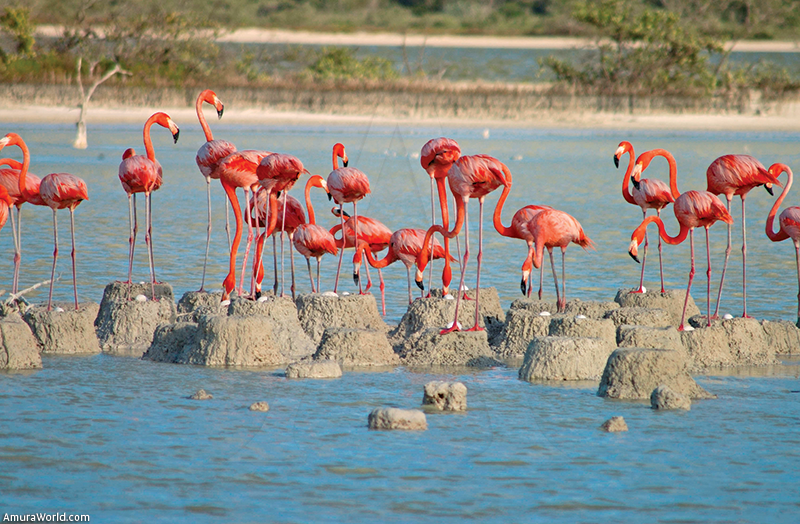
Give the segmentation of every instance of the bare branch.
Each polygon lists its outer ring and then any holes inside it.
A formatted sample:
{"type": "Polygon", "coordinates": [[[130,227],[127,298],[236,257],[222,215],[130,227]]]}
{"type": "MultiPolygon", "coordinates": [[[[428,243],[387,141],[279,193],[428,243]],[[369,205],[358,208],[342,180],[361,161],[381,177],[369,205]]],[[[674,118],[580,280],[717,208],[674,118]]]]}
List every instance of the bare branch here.
{"type": "MultiPolygon", "coordinates": [[[[5,304],[8,305],[22,297],[23,295],[40,287],[44,285],[50,284],[51,280],[47,280],[37,283],[30,287],[20,291],[15,294],[9,293],[10,297],[5,301],[5,304]]],[[[57,281],[60,279],[61,275],[59,275],[54,279],[57,281]]]]}

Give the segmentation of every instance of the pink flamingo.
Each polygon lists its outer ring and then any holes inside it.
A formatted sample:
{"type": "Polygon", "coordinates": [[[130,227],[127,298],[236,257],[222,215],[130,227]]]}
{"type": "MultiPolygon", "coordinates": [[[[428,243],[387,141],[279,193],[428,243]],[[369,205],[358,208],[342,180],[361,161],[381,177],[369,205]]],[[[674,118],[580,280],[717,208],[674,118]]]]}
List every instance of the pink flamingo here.
{"type": "MultiPolygon", "coordinates": [[[[344,223],[343,204],[352,202],[354,207],[355,227],[356,245],[360,237],[359,232],[359,224],[357,210],[357,202],[370,193],[369,181],[366,175],[356,168],[347,167],[348,161],[344,147],[340,142],[333,146],[332,160],[334,169],[327,178],[328,193],[339,207],[341,226],[344,230],[344,223]],[[337,158],[342,158],[344,167],[339,168],[337,158]]],[[[339,258],[334,287],[334,293],[338,292],[338,284],[344,252],[343,248],[339,253],[339,258]]],[[[359,293],[363,292],[359,283],[359,293]]]]}
{"type": "Polygon", "coordinates": [[[16,220],[14,214],[11,214],[12,234],[14,241],[14,271],[12,285],[12,294],[17,293],[21,263],[21,208],[23,203],[45,206],[39,194],[40,178],[28,172],[30,160],[29,150],[23,139],[17,133],[9,133],[0,140],[0,151],[7,145],[15,145],[21,148],[23,156],[23,163],[10,159],[0,159],[0,165],[9,165],[8,169],[0,169],[0,185],[4,186],[16,209],[16,220]]]}
{"type": "Polygon", "coordinates": [[[788,238],[792,239],[795,247],[798,278],[798,325],[800,328],[800,207],[796,206],[789,207],[782,211],[779,217],[779,228],[777,232],[773,232],[773,222],[778,209],[791,188],[793,180],[793,174],[791,169],[784,164],[776,163],[769,167],[769,173],[777,178],[781,173],[786,172],[788,179],[781,194],[772,207],[768,215],[766,222],[766,233],[769,239],[775,242],[780,242],[788,238]]]}
{"type": "Polygon", "coordinates": [[[13,204],[13,200],[8,193],[4,186],[0,185],[0,231],[7,221],[9,214],[9,209],[13,204]]]}
{"type": "MultiPolygon", "coordinates": [[[[764,184],[768,193],[773,194],[771,187],[773,184],[780,185],[776,177],[769,173],[763,165],[756,159],[748,155],[725,155],[714,160],[707,170],[707,191],[715,195],[724,194],[727,201],[727,207],[729,214],[732,199],[734,195],[739,195],[742,202],[742,228],[743,242],[742,246],[743,268],[742,286],[743,292],[743,318],[749,318],[747,312],[746,289],[746,256],[747,250],[745,220],[745,199],[750,190],[764,184]]],[[[731,223],[728,223],[728,239],[715,310],[713,318],[718,317],[721,296],[731,249],[731,223]]]]}
{"type": "MultiPolygon", "coordinates": [[[[214,105],[219,119],[223,116],[224,106],[213,91],[207,89],[200,93],[196,101],[196,112],[205,136],[206,141],[199,149],[196,156],[196,162],[207,183],[208,222],[207,229],[207,240],[203,272],[200,291],[204,291],[204,287],[210,244],[210,237],[212,228],[211,213],[211,197],[210,182],[212,178],[219,179],[220,174],[217,169],[221,160],[237,150],[235,145],[225,140],[215,140],[202,110],[203,103],[214,105]]],[[[228,207],[226,202],[225,208],[226,212],[226,229],[229,247],[231,243],[228,207]]]]}
{"type": "MultiPolygon", "coordinates": [[[[449,170],[452,165],[461,155],[460,147],[455,140],[443,137],[439,137],[428,141],[422,148],[420,156],[420,163],[431,178],[431,212],[432,220],[431,225],[435,225],[434,184],[438,188],[438,192],[442,221],[442,226],[446,231],[449,227],[449,218],[447,196],[445,181],[449,170]]],[[[451,279],[450,257],[444,257],[444,267],[442,275],[443,295],[448,294],[448,289],[451,279]]],[[[430,265],[428,288],[430,293],[432,286],[432,276],[433,264],[430,265]]],[[[449,238],[444,237],[444,249],[449,255],[449,238]]]]}
{"type": "MultiPolygon", "coordinates": [[[[586,236],[579,222],[572,216],[564,212],[552,208],[539,211],[527,224],[528,232],[533,238],[532,246],[530,243],[528,259],[532,257],[532,265],[537,268],[542,268],[544,248],[548,250],[554,279],[557,297],[557,312],[564,312],[566,303],[565,272],[565,255],[566,249],[570,243],[574,243],[585,249],[594,249],[594,242],[586,236]],[[557,276],[553,256],[553,247],[560,247],[562,254],[562,289],[559,295],[557,276]]],[[[529,263],[527,259],[523,267],[529,263]]]]}
{"type": "MultiPolygon", "coordinates": [[[[261,160],[272,153],[265,151],[246,150],[233,153],[221,160],[217,169],[221,183],[233,208],[236,224],[236,229],[230,251],[230,259],[229,272],[223,282],[223,289],[222,302],[230,299],[230,293],[234,290],[236,283],[236,259],[243,229],[243,222],[242,211],[236,193],[236,188],[243,188],[245,195],[245,203],[250,201],[249,193],[256,190],[259,182],[256,172],[261,160]]],[[[244,259],[245,267],[253,237],[252,222],[249,215],[249,206],[246,206],[246,210],[248,229],[248,236],[244,259]]],[[[243,294],[243,275],[242,282],[239,288],[239,294],[243,294]]]]}
{"type": "MultiPolygon", "coordinates": [[[[629,191],[629,186],[631,182],[631,175],[634,168],[634,152],[633,147],[628,141],[622,141],[615,153],[614,158],[615,165],[618,169],[621,156],[628,152],[630,156],[629,165],[623,177],[622,186],[622,194],[625,200],[629,203],[637,205],[642,209],[643,219],[647,217],[647,209],[654,209],[659,217],[662,209],[675,200],[680,194],[677,185],[677,171],[675,159],[669,152],[663,149],[655,149],[650,152],[654,156],[662,156],[667,159],[669,166],[670,186],[657,179],[640,179],[634,182],[633,192],[629,191]]],[[[640,293],[644,292],[643,280],[649,243],[645,230],[644,249],[641,266],[640,286],[632,293],[640,293]]],[[[661,288],[661,293],[665,293],[663,270],[662,243],[660,235],[658,241],[658,246],[661,288]]]]}
{"type": "MultiPolygon", "coordinates": [[[[361,240],[353,261],[354,267],[353,279],[358,283],[362,257],[365,255],[369,264],[376,269],[381,269],[398,260],[406,266],[407,272],[409,305],[413,301],[411,289],[411,269],[421,252],[425,251],[424,247],[430,250],[431,241],[423,229],[401,229],[391,234],[388,253],[380,260],[376,260],[368,242],[361,240]]],[[[446,254],[441,244],[433,239],[433,259],[445,258],[446,254]]]]}
{"type": "Polygon", "coordinates": [[[320,289],[320,259],[326,253],[337,255],[336,241],[331,233],[322,226],[316,225],[314,212],[310,197],[310,190],[313,186],[322,188],[327,192],[326,181],[318,175],[312,175],[305,185],[305,200],[308,213],[308,223],[299,225],[294,232],[293,243],[295,247],[306,259],[312,291],[316,294],[320,289]],[[310,262],[311,257],[317,258],[317,285],[315,288],[310,262]]]}
{"type": "MultiPolygon", "coordinates": [[[[480,217],[479,226],[479,249],[477,259],[477,280],[475,300],[475,325],[467,331],[483,330],[479,326],[479,306],[480,272],[482,259],[483,207],[485,196],[502,185],[504,193],[510,191],[512,183],[511,173],[503,163],[487,155],[462,156],[451,167],[448,176],[451,192],[456,196],[457,218],[452,230],[448,231],[440,226],[432,226],[427,231],[424,245],[428,245],[433,234],[437,232],[451,239],[458,234],[465,222],[465,250],[461,270],[461,278],[459,290],[463,289],[467,262],[469,255],[469,235],[467,205],[469,198],[477,198],[479,202],[480,217]]],[[[428,250],[423,250],[417,260],[417,272],[415,280],[418,287],[423,288],[422,273],[429,258],[428,250]]],[[[462,293],[459,291],[456,303],[455,318],[452,325],[442,331],[443,334],[458,330],[458,312],[462,293]]]]}
{"type": "Polygon", "coordinates": [[[78,177],[67,173],[52,173],[42,179],[40,187],[40,194],[45,203],[53,209],[54,239],[54,250],[47,310],[51,310],[54,279],[58,250],[57,210],[67,208],[70,213],[72,248],[71,252],[75,309],[79,309],[77,290],[75,241],[74,226],[74,209],[84,200],[88,200],[87,188],[85,182],[78,177]]]}
{"type": "Polygon", "coordinates": [[[119,167],[118,175],[122,185],[128,196],[129,202],[129,221],[130,225],[129,248],[129,270],[127,283],[131,283],[132,269],[135,241],[138,228],[136,216],[135,193],[144,193],[146,201],[146,229],[145,240],[148,248],[152,298],[156,300],[154,288],[156,282],[152,244],[151,193],[159,189],[162,183],[162,169],[160,163],[156,160],[150,134],[150,129],[153,124],[157,124],[168,129],[172,134],[175,143],[177,143],[180,131],[178,127],[166,113],[156,112],[144,123],[143,134],[146,155],[136,155],[133,149],[129,149],[124,152],[122,161],[119,167]]]}

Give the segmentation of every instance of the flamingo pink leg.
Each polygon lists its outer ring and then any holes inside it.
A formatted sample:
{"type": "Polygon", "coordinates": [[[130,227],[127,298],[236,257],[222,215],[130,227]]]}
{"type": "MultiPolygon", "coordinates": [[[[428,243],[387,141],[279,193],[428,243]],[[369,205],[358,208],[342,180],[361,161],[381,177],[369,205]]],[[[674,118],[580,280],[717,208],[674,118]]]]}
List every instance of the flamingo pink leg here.
{"type": "Polygon", "coordinates": [[[12,236],[14,237],[15,251],[13,259],[14,261],[14,270],[12,286],[12,293],[16,294],[18,291],[19,276],[21,261],[21,206],[16,206],[15,212],[16,216],[16,225],[14,219],[14,213],[8,213],[11,215],[12,227],[12,236]]]}
{"type": "Polygon", "coordinates": [[[561,299],[558,282],[556,270],[553,257],[552,248],[548,248],[549,255],[551,263],[551,267],[554,279],[556,292],[557,296],[557,312],[562,312],[561,307],[561,299]]]}
{"type": "Polygon", "coordinates": [[[154,266],[154,261],[152,245],[152,234],[151,207],[150,192],[145,192],[146,204],[146,233],[145,238],[148,248],[151,282],[151,288],[152,300],[156,301],[154,288],[156,281],[154,266]]]}
{"type": "MultiPolygon", "coordinates": [[[[371,288],[372,287],[371,274],[370,276],[369,264],[364,264],[363,268],[364,267],[366,272],[367,280],[367,284],[363,291],[359,291],[360,296],[361,295],[366,295],[371,288]]],[[[361,287],[360,284],[360,279],[359,282],[359,287],[361,287]]]]}
{"type": "Polygon", "coordinates": [[[566,246],[561,246],[562,254],[562,293],[561,300],[560,311],[565,311],[566,303],[566,289],[565,266],[565,256],[566,246]]]}
{"type": "Polygon", "coordinates": [[[743,267],[743,278],[742,282],[743,296],[743,318],[751,318],[747,313],[746,276],[747,243],[746,242],[745,203],[745,194],[741,195],[742,203],[742,225],[743,243],[742,247],[743,267]]]}
{"type": "Polygon", "coordinates": [[[343,259],[344,251],[344,247],[346,242],[344,220],[343,206],[341,203],[339,206],[339,213],[341,222],[342,242],[342,247],[340,253],[337,269],[335,280],[334,289],[334,293],[338,293],[338,287],[339,277],[341,269],[343,259]]]}
{"type": "Polygon", "coordinates": [[[320,277],[320,257],[317,257],[317,292],[321,292],[320,277]]]}
{"type": "Polygon", "coordinates": [[[207,217],[208,221],[207,228],[207,240],[201,284],[200,292],[204,292],[204,286],[206,275],[208,258],[210,249],[210,237],[212,229],[211,200],[210,177],[205,177],[207,184],[207,211],[208,209],[207,217]]]}
{"type": "MultiPolygon", "coordinates": [[[[638,289],[632,292],[635,293],[643,293],[644,289],[643,282],[645,270],[646,260],[649,244],[648,235],[647,237],[647,232],[645,229],[644,240],[644,245],[641,265],[641,269],[640,284],[638,289]]],[[[646,210],[643,209],[643,220],[646,219],[646,210]]]]}
{"type": "Polygon", "coordinates": [[[71,206],[69,209],[70,213],[70,219],[72,247],[71,255],[72,263],[73,284],[74,292],[75,306],[76,312],[79,308],[78,295],[77,290],[76,267],[76,250],[75,245],[74,222],[74,210],[71,206]]]}
{"type": "Polygon", "coordinates": [[[127,283],[132,284],[132,267],[134,255],[135,239],[138,232],[138,222],[136,214],[136,205],[135,201],[136,197],[135,193],[128,195],[129,205],[129,222],[130,226],[129,247],[129,270],[127,283]]]}
{"type": "Polygon", "coordinates": [[[230,211],[229,201],[225,200],[224,202],[225,206],[226,222],[226,228],[225,226],[228,241],[229,251],[230,251],[232,244],[231,234],[230,229],[230,221],[229,217],[230,211]]]}
{"type": "Polygon", "coordinates": [[[240,296],[244,294],[243,288],[246,269],[252,243],[254,236],[250,211],[250,189],[246,187],[244,188],[245,198],[244,200],[245,204],[245,218],[248,228],[248,234],[245,251],[243,259],[243,263],[238,292],[240,296]]]}
{"type": "Polygon", "coordinates": [[[411,279],[410,266],[406,266],[407,272],[407,278],[408,294],[408,298],[409,304],[410,306],[413,302],[412,290],[411,283],[411,279]]]}
{"type": "MultiPolygon", "coordinates": [[[[435,215],[435,200],[434,196],[435,186],[435,178],[430,178],[431,186],[431,214],[432,220],[431,224],[434,225],[436,220],[435,215]]],[[[427,296],[431,297],[432,284],[433,262],[431,259],[429,266],[428,292],[427,296]]],[[[431,239],[430,252],[433,253],[434,245],[434,239],[432,235],[431,239]]]]}
{"type": "Polygon", "coordinates": [[[707,251],[707,277],[708,281],[707,288],[707,326],[710,327],[711,326],[710,305],[711,283],[711,277],[712,273],[711,266],[710,251],[709,234],[708,227],[705,228],[707,251]]]}
{"type": "MultiPolygon", "coordinates": [[[[732,224],[727,224],[727,245],[725,253],[725,258],[722,270],[721,277],[714,314],[712,318],[718,318],[721,296],[729,258],[731,252],[732,240],[732,224]]],[[[730,210],[732,197],[727,197],[727,209],[730,214],[730,210]]]]}
{"type": "Polygon", "coordinates": [[[479,305],[480,277],[481,272],[482,256],[483,214],[483,209],[484,199],[482,196],[479,200],[479,226],[477,264],[477,274],[475,294],[475,325],[466,331],[485,331],[479,325],[480,314],[479,305]]]}
{"type": "Polygon", "coordinates": [[[311,287],[312,293],[316,293],[315,285],[314,280],[311,269],[310,258],[306,257],[309,276],[311,283],[311,287]]]}
{"type": "Polygon", "coordinates": [[[538,298],[541,302],[542,299],[543,293],[543,274],[544,270],[542,265],[540,268],[540,276],[539,283],[538,298]]]}
{"type": "Polygon", "coordinates": [[[693,279],[695,275],[695,264],[694,249],[693,234],[694,228],[690,228],[689,233],[691,260],[691,269],[690,269],[686,295],[683,308],[681,322],[678,328],[679,331],[685,331],[685,317],[693,279]]]}
{"type": "Polygon", "coordinates": [[[462,295],[466,295],[461,290],[463,289],[464,285],[467,263],[469,255],[469,231],[468,208],[468,198],[463,197],[464,203],[465,223],[464,221],[465,241],[465,247],[463,259],[461,266],[461,276],[457,294],[454,320],[451,326],[439,332],[443,335],[455,331],[459,331],[458,322],[458,316],[462,295]]]}
{"type": "Polygon", "coordinates": [[[797,319],[798,317],[797,324],[800,328],[800,241],[794,239],[794,243],[796,252],[796,259],[798,278],[798,308],[797,319]]]}
{"type": "MultiPolygon", "coordinates": [[[[659,265],[660,269],[661,293],[665,293],[664,278],[663,268],[662,249],[662,241],[660,233],[658,236],[659,265]]],[[[660,219],[660,209],[657,209],[656,212],[657,215],[660,219]]]]}
{"type": "Polygon", "coordinates": [[[295,273],[295,269],[293,253],[293,235],[289,235],[289,247],[290,255],[291,277],[291,287],[292,299],[295,300],[296,298],[295,273]]]}
{"type": "Polygon", "coordinates": [[[277,248],[277,240],[274,234],[272,237],[273,241],[273,266],[274,272],[273,294],[277,297],[279,284],[278,279],[278,271],[277,248]]]}
{"type": "MultiPolygon", "coordinates": [[[[355,222],[354,225],[355,239],[354,246],[357,246],[359,241],[359,227],[357,209],[357,202],[353,201],[354,211],[354,218],[355,222]]],[[[364,294],[361,281],[359,279],[358,287],[359,285],[359,294],[364,294]]],[[[343,239],[344,237],[344,229],[342,229],[343,239]]],[[[368,279],[369,277],[369,272],[367,269],[368,279]]]]}
{"type": "Polygon", "coordinates": [[[385,292],[385,287],[384,280],[382,276],[382,272],[379,267],[378,272],[380,283],[381,299],[382,309],[382,313],[384,317],[386,315],[385,292]]]}
{"type": "Polygon", "coordinates": [[[284,264],[284,242],[285,220],[286,214],[287,198],[288,192],[284,190],[283,195],[283,204],[281,224],[280,240],[281,248],[280,252],[281,258],[280,268],[281,270],[281,297],[285,296],[285,287],[284,264]]]}
{"type": "Polygon", "coordinates": [[[51,271],[50,287],[49,291],[47,311],[51,310],[54,279],[56,264],[58,256],[58,242],[57,221],[56,210],[53,209],[54,238],[53,264],[51,271]]]}

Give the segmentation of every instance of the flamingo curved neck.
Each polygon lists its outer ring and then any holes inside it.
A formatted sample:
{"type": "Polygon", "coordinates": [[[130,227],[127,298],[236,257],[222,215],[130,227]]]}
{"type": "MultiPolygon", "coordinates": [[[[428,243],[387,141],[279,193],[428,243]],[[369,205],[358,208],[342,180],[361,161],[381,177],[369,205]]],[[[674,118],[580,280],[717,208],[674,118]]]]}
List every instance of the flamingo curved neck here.
{"type": "Polygon", "coordinates": [[[312,187],[319,187],[324,189],[324,186],[322,184],[322,177],[315,175],[310,177],[306,184],[305,189],[305,202],[308,213],[308,223],[316,226],[314,209],[310,199],[310,191],[312,187]]]}
{"type": "Polygon", "coordinates": [[[213,139],[213,135],[202,110],[202,105],[205,101],[201,94],[198,98],[196,102],[196,109],[197,115],[204,133],[207,142],[214,140],[213,139]]]}
{"type": "Polygon", "coordinates": [[[667,160],[669,167],[669,184],[670,190],[674,199],[677,199],[680,195],[677,185],[677,165],[674,156],[668,151],[659,148],[651,151],[651,157],[660,156],[667,160]]]}
{"type": "MultiPolygon", "coordinates": [[[[788,179],[780,195],[773,205],[768,215],[766,222],[766,233],[770,240],[777,242],[789,238],[789,236],[780,226],[777,232],[773,232],[773,225],[775,216],[777,212],[793,183],[793,175],[792,170],[787,166],[782,164],[778,164],[775,166],[781,170],[778,174],[779,175],[783,172],[787,173],[788,179]]],[[[772,166],[769,170],[772,171],[772,166]]]]}
{"type": "Polygon", "coordinates": [[[373,268],[380,269],[385,268],[397,259],[394,255],[394,251],[390,248],[384,258],[377,260],[375,259],[368,243],[364,241],[359,241],[359,247],[353,261],[356,264],[361,263],[364,253],[368,262],[373,268]]]}
{"type": "Polygon", "coordinates": [[[495,208],[493,216],[493,223],[495,228],[500,235],[507,237],[516,237],[514,230],[510,227],[506,227],[502,223],[501,217],[502,213],[502,209],[509,193],[510,193],[511,185],[505,186],[495,208]]]}
{"type": "Polygon", "coordinates": [[[19,173],[19,177],[18,181],[20,194],[25,196],[26,192],[26,181],[27,173],[29,168],[30,160],[29,150],[25,142],[21,138],[16,142],[22,151],[23,155],[23,162],[20,168],[19,173]]]}
{"type": "Polygon", "coordinates": [[[144,126],[143,132],[143,136],[146,153],[147,158],[152,161],[155,161],[154,149],[153,148],[150,133],[151,126],[156,122],[158,114],[154,114],[147,120],[144,126]]]}
{"type": "Polygon", "coordinates": [[[680,224],[680,230],[678,234],[673,237],[666,233],[665,227],[663,222],[657,215],[651,215],[644,220],[636,229],[632,235],[632,239],[637,241],[640,245],[644,238],[645,230],[650,223],[655,222],[657,225],[659,230],[659,234],[666,243],[674,245],[679,244],[687,238],[690,229],[682,224],[680,224]]]}
{"type": "Polygon", "coordinates": [[[436,178],[436,182],[440,204],[441,213],[442,219],[442,224],[445,229],[449,227],[449,219],[448,198],[446,190],[445,181],[445,177],[441,178],[436,178]]]}
{"type": "Polygon", "coordinates": [[[632,147],[626,152],[629,153],[629,161],[627,169],[623,177],[622,184],[622,194],[627,203],[633,204],[637,204],[636,203],[629,189],[630,183],[630,177],[634,167],[635,162],[634,155],[634,151],[632,147]]]}

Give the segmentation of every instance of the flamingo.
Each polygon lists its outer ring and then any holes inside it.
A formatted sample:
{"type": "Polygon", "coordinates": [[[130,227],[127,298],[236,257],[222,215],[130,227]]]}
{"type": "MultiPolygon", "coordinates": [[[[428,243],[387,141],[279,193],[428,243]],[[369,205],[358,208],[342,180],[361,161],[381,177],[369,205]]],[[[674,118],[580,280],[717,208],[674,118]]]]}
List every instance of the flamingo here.
{"type": "MultiPolygon", "coordinates": [[[[619,144],[614,156],[615,167],[619,168],[620,157],[627,152],[630,156],[628,167],[622,181],[622,194],[625,200],[629,203],[637,205],[642,209],[643,219],[647,217],[647,209],[654,209],[659,217],[662,209],[675,200],[680,194],[677,188],[677,171],[675,159],[669,152],[663,149],[656,149],[651,152],[654,156],[662,156],[667,159],[669,166],[670,186],[657,179],[640,179],[634,183],[633,192],[629,191],[629,186],[631,182],[631,176],[634,166],[634,148],[628,141],[624,141],[619,144]]],[[[649,242],[645,231],[644,248],[641,266],[640,284],[638,289],[632,291],[632,293],[642,293],[646,290],[643,285],[644,272],[646,263],[646,258],[649,242]]],[[[662,247],[661,236],[658,240],[658,246],[661,288],[661,293],[665,293],[663,270],[662,247]]]]}
{"type": "Polygon", "coordinates": [[[136,216],[135,193],[144,193],[146,201],[146,231],[145,240],[148,248],[152,298],[155,300],[155,285],[156,281],[152,246],[151,217],[151,193],[159,189],[162,183],[162,169],[160,163],[156,160],[150,134],[150,129],[153,124],[157,124],[168,129],[172,134],[175,143],[177,143],[180,131],[178,127],[166,113],[156,112],[144,123],[143,134],[146,155],[136,155],[132,148],[125,151],[118,171],[118,175],[122,185],[128,196],[130,232],[129,241],[129,270],[127,283],[131,284],[133,258],[134,252],[135,240],[138,228],[136,216]]]}
{"type": "MultiPolygon", "coordinates": [[[[449,218],[446,187],[445,182],[449,170],[453,163],[459,158],[461,153],[460,148],[455,140],[443,137],[430,139],[422,148],[420,156],[420,163],[430,177],[431,183],[431,212],[432,220],[431,225],[435,225],[434,185],[437,185],[442,221],[442,226],[446,231],[449,227],[449,218]]],[[[448,294],[448,287],[451,281],[450,257],[445,257],[444,267],[442,275],[443,295],[448,294]]],[[[428,289],[431,290],[433,265],[431,264],[429,275],[428,289]]],[[[444,249],[449,255],[449,238],[444,237],[444,249]]]]}
{"type": "MultiPolygon", "coordinates": [[[[715,195],[724,194],[727,201],[727,207],[729,214],[732,199],[734,195],[739,195],[742,202],[742,228],[743,242],[742,246],[743,268],[742,286],[743,292],[743,318],[750,318],[747,314],[746,287],[746,256],[747,250],[745,220],[745,199],[750,190],[764,184],[768,193],[772,194],[772,184],[780,185],[777,178],[773,175],[754,157],[747,155],[725,155],[714,160],[707,170],[707,191],[715,195]]],[[[731,249],[731,223],[728,223],[728,239],[715,310],[713,319],[718,317],[721,296],[731,249]]]]}
{"type": "MultiPolygon", "coordinates": [[[[369,181],[366,175],[357,168],[347,167],[348,161],[344,146],[340,142],[333,146],[332,160],[334,169],[327,178],[327,187],[328,193],[339,206],[341,226],[344,231],[344,223],[343,204],[352,202],[354,207],[356,245],[359,239],[359,224],[357,210],[357,202],[370,193],[369,181]],[[344,167],[339,168],[337,158],[342,158],[344,167]]],[[[338,289],[338,282],[343,258],[344,248],[339,253],[339,258],[334,287],[334,294],[338,289]]],[[[360,284],[358,292],[362,292],[360,284]]]]}
{"type": "Polygon", "coordinates": [[[354,281],[358,282],[362,259],[365,254],[369,264],[376,269],[381,269],[398,260],[406,266],[407,272],[409,305],[413,302],[411,287],[411,269],[420,254],[426,250],[430,250],[429,246],[433,243],[433,258],[437,259],[446,257],[446,252],[440,243],[426,235],[426,231],[421,229],[401,229],[391,234],[388,253],[380,260],[376,260],[368,242],[360,240],[353,262],[354,266],[354,271],[353,275],[354,281]]]}
{"type": "Polygon", "coordinates": [[[310,197],[310,188],[315,187],[321,187],[327,192],[326,181],[320,175],[312,175],[305,185],[305,200],[308,213],[308,223],[299,225],[294,232],[293,243],[295,247],[306,259],[312,291],[315,293],[320,290],[320,259],[326,253],[337,255],[336,241],[331,233],[322,226],[316,225],[314,212],[310,197]],[[314,281],[311,271],[310,258],[315,257],[317,261],[317,285],[315,289],[314,281]]]}
{"type": "MultiPolygon", "coordinates": [[[[262,158],[256,173],[261,187],[266,190],[266,197],[269,204],[268,223],[264,231],[258,239],[257,248],[257,253],[263,253],[263,243],[266,237],[272,235],[276,228],[278,216],[277,201],[278,193],[287,191],[292,188],[302,173],[310,174],[304,167],[301,161],[296,157],[286,154],[275,153],[262,158]]],[[[259,275],[263,276],[263,270],[259,271],[261,266],[260,254],[254,269],[255,293],[256,299],[261,295],[261,282],[259,275]]],[[[281,282],[284,282],[283,261],[283,241],[284,227],[287,223],[285,213],[287,208],[284,205],[281,222],[281,282]]]]}
{"type": "Polygon", "coordinates": [[[796,206],[789,207],[782,211],[779,217],[779,228],[777,232],[773,232],[773,222],[778,209],[782,203],[792,185],[793,179],[793,174],[791,169],[784,164],[778,163],[771,165],[768,171],[777,178],[781,173],[786,172],[788,179],[781,194],[772,207],[768,215],[766,222],[766,233],[769,239],[775,242],[780,242],[788,238],[792,239],[795,247],[798,277],[798,326],[800,326],[800,207],[796,206]]]}
{"type": "MultiPolygon", "coordinates": [[[[231,154],[220,161],[217,169],[220,181],[233,208],[236,224],[236,229],[230,251],[230,261],[229,272],[223,282],[223,288],[222,303],[230,299],[230,293],[235,289],[236,279],[235,271],[238,249],[242,234],[243,224],[242,212],[235,189],[240,188],[244,190],[246,203],[250,201],[249,192],[256,189],[259,181],[256,172],[262,159],[272,154],[271,152],[254,150],[243,150],[231,154]]],[[[249,217],[249,207],[247,207],[248,238],[245,253],[245,267],[253,237],[252,223],[249,217]]],[[[240,295],[243,290],[243,281],[239,289],[240,295]]]]}
{"type": "Polygon", "coordinates": [[[54,279],[58,250],[57,210],[67,208],[70,213],[72,248],[71,252],[75,309],[79,309],[77,292],[74,219],[74,209],[84,200],[88,200],[87,188],[85,182],[78,177],[67,173],[52,173],[42,179],[40,187],[40,194],[43,200],[53,211],[54,239],[54,250],[47,310],[51,310],[54,279]]]}
{"type": "MultiPolygon", "coordinates": [[[[358,218],[358,226],[360,230],[359,236],[360,240],[366,241],[372,254],[376,254],[388,247],[392,233],[390,229],[379,221],[368,217],[362,216],[358,218]]],[[[336,242],[337,247],[343,249],[349,247],[355,247],[355,219],[351,217],[345,212],[341,211],[348,219],[345,223],[345,229],[346,233],[342,239],[337,239],[336,242]]],[[[378,268],[382,306],[382,312],[385,317],[385,286],[381,268],[378,268]]],[[[364,295],[370,289],[372,284],[367,265],[367,277],[368,281],[363,293],[364,295]]],[[[341,230],[341,225],[336,225],[330,231],[332,235],[341,230]]],[[[340,210],[333,207],[332,212],[335,216],[339,217],[340,210]]],[[[356,285],[360,284],[356,281],[356,285]]]]}
{"type": "MultiPolygon", "coordinates": [[[[220,160],[237,150],[235,145],[225,140],[215,140],[202,110],[203,103],[214,105],[219,119],[223,116],[224,106],[213,91],[207,89],[200,93],[196,101],[196,112],[205,136],[206,141],[199,149],[196,156],[196,162],[207,183],[208,222],[207,229],[207,240],[203,272],[200,291],[204,291],[204,287],[210,244],[210,236],[212,228],[211,215],[211,195],[210,182],[212,178],[220,178],[217,169],[220,160]]],[[[225,208],[226,212],[226,227],[229,247],[231,243],[228,207],[226,202],[225,208]]]]}
{"type": "Polygon", "coordinates": [[[17,133],[9,133],[0,140],[0,151],[7,145],[17,145],[22,150],[23,158],[22,163],[12,159],[0,159],[0,165],[9,165],[8,169],[0,169],[0,185],[4,186],[16,209],[16,221],[14,214],[11,214],[12,234],[14,241],[14,271],[12,283],[12,293],[17,293],[21,263],[21,205],[26,202],[41,206],[45,205],[39,194],[40,178],[27,172],[30,161],[29,150],[23,139],[17,133]]]}
{"type": "MultiPolygon", "coordinates": [[[[479,249],[477,259],[477,280],[475,300],[475,325],[467,331],[483,330],[479,325],[479,305],[480,273],[482,258],[482,244],[483,226],[482,221],[484,200],[486,195],[500,186],[504,186],[503,193],[509,192],[512,184],[512,174],[505,165],[496,159],[487,155],[462,156],[452,166],[448,174],[448,178],[451,191],[457,198],[457,218],[452,231],[448,231],[440,226],[431,226],[426,233],[424,245],[428,245],[433,234],[437,232],[451,239],[458,234],[465,222],[465,250],[461,270],[461,278],[459,290],[463,289],[467,262],[469,255],[469,234],[467,205],[469,198],[478,198],[480,213],[479,232],[479,249]]],[[[415,279],[417,286],[423,289],[422,272],[429,259],[428,250],[423,250],[417,260],[417,272],[415,279]]],[[[451,326],[441,331],[441,335],[460,329],[457,321],[460,302],[462,293],[458,292],[455,312],[455,319],[451,326]]]]}
{"type": "Polygon", "coordinates": [[[523,267],[528,264],[532,256],[532,265],[537,268],[542,268],[544,249],[548,250],[554,279],[557,297],[557,309],[559,313],[564,311],[566,303],[565,268],[565,254],[568,244],[574,243],[585,249],[594,249],[594,242],[586,236],[579,222],[573,217],[565,212],[550,208],[541,210],[526,223],[530,235],[533,239],[532,245],[529,244],[529,254],[523,267]],[[557,276],[553,256],[553,247],[560,247],[562,254],[562,289],[559,295],[557,276]]]}

